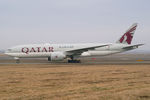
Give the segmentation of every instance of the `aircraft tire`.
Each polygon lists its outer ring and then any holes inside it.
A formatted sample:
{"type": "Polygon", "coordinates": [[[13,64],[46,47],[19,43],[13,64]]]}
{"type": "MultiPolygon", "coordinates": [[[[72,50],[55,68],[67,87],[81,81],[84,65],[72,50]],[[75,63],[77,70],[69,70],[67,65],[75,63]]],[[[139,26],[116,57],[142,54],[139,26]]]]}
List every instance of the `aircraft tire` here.
{"type": "Polygon", "coordinates": [[[68,63],[81,63],[81,61],[79,60],[68,60],[68,63]]]}

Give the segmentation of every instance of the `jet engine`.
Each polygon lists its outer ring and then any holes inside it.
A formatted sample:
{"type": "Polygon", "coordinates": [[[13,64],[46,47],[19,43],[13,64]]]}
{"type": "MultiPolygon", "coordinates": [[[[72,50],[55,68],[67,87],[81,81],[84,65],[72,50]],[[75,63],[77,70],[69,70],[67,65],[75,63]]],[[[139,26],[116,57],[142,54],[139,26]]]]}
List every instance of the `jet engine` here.
{"type": "Polygon", "coordinates": [[[66,57],[66,55],[62,52],[52,52],[50,56],[49,58],[48,56],[48,61],[60,61],[65,59],[66,57]]]}

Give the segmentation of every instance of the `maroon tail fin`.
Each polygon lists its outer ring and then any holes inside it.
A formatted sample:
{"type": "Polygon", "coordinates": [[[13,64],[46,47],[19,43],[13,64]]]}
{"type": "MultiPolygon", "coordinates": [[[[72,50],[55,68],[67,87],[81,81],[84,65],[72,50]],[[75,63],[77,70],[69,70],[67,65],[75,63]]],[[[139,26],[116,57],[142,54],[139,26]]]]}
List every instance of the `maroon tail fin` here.
{"type": "Polygon", "coordinates": [[[134,23],[124,34],[116,43],[130,44],[131,44],[133,37],[134,34],[137,26],[137,23],[134,23]]]}

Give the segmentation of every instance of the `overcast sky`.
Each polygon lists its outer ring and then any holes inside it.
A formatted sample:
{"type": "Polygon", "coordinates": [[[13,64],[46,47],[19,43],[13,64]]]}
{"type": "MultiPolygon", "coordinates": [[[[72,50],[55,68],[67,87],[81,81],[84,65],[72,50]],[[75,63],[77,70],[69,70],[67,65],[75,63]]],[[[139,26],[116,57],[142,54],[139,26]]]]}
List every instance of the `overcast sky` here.
{"type": "Polygon", "coordinates": [[[0,49],[5,49],[17,45],[25,44],[40,43],[107,43],[111,42],[112,43],[117,41],[123,34],[127,30],[129,26],[135,22],[139,23],[132,44],[143,43],[147,44],[139,49],[142,50],[150,50],[150,0],[0,0],[0,49]]]}

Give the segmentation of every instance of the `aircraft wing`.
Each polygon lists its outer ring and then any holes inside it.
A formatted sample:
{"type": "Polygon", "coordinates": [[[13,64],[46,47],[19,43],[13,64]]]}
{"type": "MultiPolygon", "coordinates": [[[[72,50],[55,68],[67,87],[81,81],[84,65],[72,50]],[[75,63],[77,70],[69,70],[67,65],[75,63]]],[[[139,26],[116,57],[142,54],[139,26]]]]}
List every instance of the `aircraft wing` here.
{"type": "Polygon", "coordinates": [[[65,52],[69,55],[80,55],[80,54],[89,50],[94,50],[96,48],[105,47],[106,46],[110,46],[108,44],[106,45],[94,46],[90,47],[77,49],[67,51],[65,52]]]}
{"type": "Polygon", "coordinates": [[[145,45],[143,44],[136,44],[138,45],[133,45],[121,48],[123,49],[127,49],[127,50],[131,49],[135,49],[139,47],[140,46],[145,45]]]}

